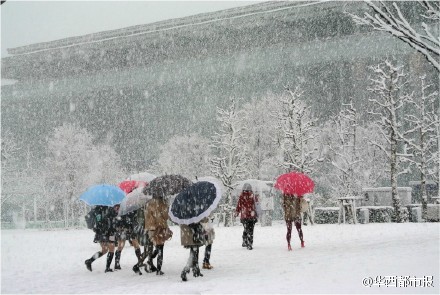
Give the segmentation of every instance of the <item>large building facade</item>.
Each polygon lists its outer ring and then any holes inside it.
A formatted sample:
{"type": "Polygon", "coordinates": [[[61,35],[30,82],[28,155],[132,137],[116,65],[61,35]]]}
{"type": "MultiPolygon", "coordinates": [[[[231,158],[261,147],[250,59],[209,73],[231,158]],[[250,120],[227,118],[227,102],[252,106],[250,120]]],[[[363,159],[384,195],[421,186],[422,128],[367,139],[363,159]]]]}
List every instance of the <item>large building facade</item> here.
{"type": "MultiPolygon", "coordinates": [[[[396,59],[412,72],[433,72],[423,57],[407,45],[387,34],[356,25],[347,12],[359,14],[368,9],[364,3],[356,1],[351,2],[331,1],[325,2],[305,1],[301,2],[270,2],[188,17],[9,49],[11,56],[2,59],[2,79],[18,80],[14,85],[2,86],[2,131],[11,131],[20,144],[40,156],[44,156],[46,138],[54,128],[65,122],[77,123],[86,128],[99,140],[110,140],[128,168],[145,169],[158,154],[159,147],[172,136],[194,132],[208,137],[216,128],[216,107],[225,107],[229,97],[234,96],[246,100],[284,92],[285,86],[301,85],[315,115],[324,120],[338,111],[342,103],[353,99],[356,105],[364,104],[369,94],[366,89],[369,84],[369,66],[382,62],[386,58],[396,59]]],[[[406,12],[416,21],[418,17],[417,7],[408,1],[406,12]]]]}

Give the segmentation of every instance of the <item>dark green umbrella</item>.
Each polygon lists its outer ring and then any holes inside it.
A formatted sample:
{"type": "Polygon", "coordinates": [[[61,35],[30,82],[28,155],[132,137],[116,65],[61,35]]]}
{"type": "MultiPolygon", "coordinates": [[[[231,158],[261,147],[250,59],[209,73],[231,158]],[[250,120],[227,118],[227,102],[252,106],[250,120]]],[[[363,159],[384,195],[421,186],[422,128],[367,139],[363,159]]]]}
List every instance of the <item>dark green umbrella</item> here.
{"type": "Polygon", "coordinates": [[[144,188],[144,194],[152,195],[154,199],[155,198],[162,198],[176,194],[177,194],[186,188],[191,186],[192,182],[188,179],[180,175],[174,175],[165,175],[157,177],[150,182],[148,186],[144,188]]]}

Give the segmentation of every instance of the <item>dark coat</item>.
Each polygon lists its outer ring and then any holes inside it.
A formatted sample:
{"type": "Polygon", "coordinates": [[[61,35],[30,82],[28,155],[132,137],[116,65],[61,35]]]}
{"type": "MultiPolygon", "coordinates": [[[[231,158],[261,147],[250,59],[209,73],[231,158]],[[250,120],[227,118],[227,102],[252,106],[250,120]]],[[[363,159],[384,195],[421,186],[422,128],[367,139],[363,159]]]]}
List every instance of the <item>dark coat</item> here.
{"type": "Polygon", "coordinates": [[[113,207],[108,207],[107,214],[105,218],[107,219],[108,226],[108,230],[107,234],[110,236],[115,235],[117,230],[116,229],[116,225],[118,213],[113,207]]]}
{"type": "Polygon", "coordinates": [[[134,227],[138,225],[137,222],[136,210],[125,215],[116,218],[115,224],[118,231],[121,232],[123,231],[128,232],[132,232],[134,231],[134,227]]]}

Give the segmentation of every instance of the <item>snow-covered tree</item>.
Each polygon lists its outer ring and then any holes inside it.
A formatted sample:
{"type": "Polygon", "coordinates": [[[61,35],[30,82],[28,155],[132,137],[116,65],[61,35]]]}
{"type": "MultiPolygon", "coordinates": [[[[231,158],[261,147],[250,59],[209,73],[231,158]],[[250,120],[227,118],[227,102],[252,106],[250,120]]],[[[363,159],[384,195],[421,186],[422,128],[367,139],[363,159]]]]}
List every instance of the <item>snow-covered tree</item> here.
{"type": "Polygon", "coordinates": [[[426,221],[427,213],[427,202],[426,181],[429,176],[433,176],[434,169],[429,168],[439,164],[437,156],[434,147],[437,147],[438,153],[438,137],[436,133],[436,126],[438,129],[438,118],[436,115],[438,108],[438,91],[430,91],[433,85],[429,84],[425,81],[426,76],[420,76],[420,82],[421,88],[420,95],[414,95],[412,100],[409,101],[413,108],[411,113],[405,113],[405,120],[410,123],[410,129],[404,133],[405,141],[413,151],[414,157],[407,158],[417,169],[420,173],[422,200],[422,218],[426,221]]]}
{"type": "Polygon", "coordinates": [[[160,174],[180,174],[193,179],[196,177],[211,175],[211,169],[209,160],[211,155],[210,142],[208,139],[194,133],[187,135],[179,135],[172,138],[159,149],[161,150],[157,164],[154,169],[162,173],[160,174]]]}
{"type": "Polygon", "coordinates": [[[8,216],[12,212],[18,213],[23,221],[28,220],[36,221],[41,204],[40,199],[45,196],[41,192],[44,185],[43,179],[41,176],[43,172],[33,164],[34,157],[29,150],[24,151],[15,144],[7,131],[5,134],[5,141],[2,142],[5,153],[3,155],[4,162],[2,161],[2,208],[9,212],[8,216]],[[15,163],[15,154],[18,150],[27,157],[23,167],[18,167],[15,163]]]}
{"type": "MultiPolygon", "coordinates": [[[[341,125],[337,115],[336,121],[332,119],[327,122],[320,128],[317,141],[322,143],[325,147],[320,148],[322,161],[319,162],[319,167],[314,174],[315,183],[319,183],[317,190],[321,197],[314,203],[324,206],[336,206],[337,202],[336,197],[345,196],[348,190],[348,185],[344,180],[348,179],[352,182],[349,186],[354,195],[360,195],[363,187],[368,187],[381,186],[386,176],[387,161],[386,156],[373,145],[371,143],[373,140],[383,146],[385,144],[385,140],[377,135],[381,133],[376,125],[367,122],[363,122],[356,118],[356,128],[347,125],[347,129],[339,129],[335,126],[341,125]],[[355,147],[345,147],[340,143],[345,141],[347,144],[349,138],[354,141],[355,147]],[[349,135],[346,139],[342,136],[348,129],[357,130],[355,135],[349,135]],[[348,171],[352,172],[352,177],[344,176],[349,174],[348,171]],[[351,160],[353,152],[354,158],[359,160],[351,160]],[[340,130],[347,130],[342,133],[340,130]]],[[[346,124],[350,117],[346,119],[342,118],[342,125],[346,124]]],[[[343,111],[340,113],[347,113],[343,111]]]]}
{"type": "Polygon", "coordinates": [[[232,205],[232,198],[231,194],[233,189],[233,184],[238,180],[248,175],[248,172],[245,168],[247,160],[246,152],[244,142],[248,139],[243,136],[245,128],[243,121],[245,116],[243,110],[238,110],[237,102],[239,101],[235,98],[230,98],[229,107],[226,109],[217,108],[217,120],[219,123],[219,131],[214,134],[211,144],[214,154],[210,161],[211,165],[212,173],[221,180],[226,189],[223,207],[224,212],[226,213],[225,226],[232,226],[232,213],[234,208],[232,205]]]}
{"type": "Polygon", "coordinates": [[[381,146],[385,146],[387,143],[386,139],[382,136],[377,136],[381,134],[380,127],[376,124],[368,121],[358,126],[357,131],[359,141],[357,145],[362,148],[359,151],[359,158],[362,160],[359,164],[359,176],[362,187],[373,187],[382,186],[388,179],[389,175],[387,171],[389,166],[387,156],[381,150],[377,148],[377,145],[381,146]]]}
{"type": "Polygon", "coordinates": [[[268,95],[260,99],[254,99],[244,105],[243,108],[245,116],[245,123],[246,129],[244,130],[245,136],[249,139],[242,143],[245,145],[248,152],[249,160],[246,165],[249,172],[250,177],[265,180],[270,180],[279,174],[280,170],[277,166],[278,148],[276,144],[275,137],[277,122],[273,117],[271,113],[276,107],[276,98],[272,95],[268,95]]]}
{"type": "Polygon", "coordinates": [[[15,180],[17,179],[17,175],[19,171],[17,156],[21,149],[20,148],[13,137],[12,133],[7,130],[4,130],[2,135],[1,142],[1,188],[2,186],[1,202],[2,206],[9,199],[13,196],[13,192],[15,185],[15,180]]]}
{"type": "Polygon", "coordinates": [[[363,1],[373,10],[374,14],[370,14],[369,12],[365,12],[363,16],[351,15],[353,19],[357,24],[364,25],[368,25],[372,27],[376,30],[388,32],[409,45],[425,56],[428,61],[440,72],[440,65],[439,60],[440,54],[440,41],[438,27],[438,23],[440,20],[440,5],[438,1],[418,1],[419,4],[423,11],[420,16],[427,21],[421,23],[421,28],[415,24],[411,24],[401,7],[404,2],[384,1],[363,1]]]}
{"type": "Polygon", "coordinates": [[[332,174],[335,176],[336,182],[340,188],[338,191],[341,197],[350,196],[354,194],[359,194],[361,188],[359,173],[360,162],[362,161],[359,157],[359,149],[358,144],[359,138],[357,137],[358,123],[359,118],[358,117],[357,110],[353,107],[353,103],[351,102],[347,104],[343,104],[343,108],[335,118],[333,118],[333,124],[334,140],[330,141],[329,148],[333,156],[331,160],[331,163],[334,168],[332,174]]]}
{"type": "Polygon", "coordinates": [[[313,167],[317,160],[316,153],[317,147],[313,140],[316,135],[315,128],[316,120],[312,119],[311,114],[310,107],[305,104],[301,99],[303,92],[298,85],[294,90],[286,86],[287,95],[280,96],[278,102],[278,107],[274,114],[278,121],[277,131],[278,135],[277,139],[283,158],[281,165],[286,172],[295,171],[310,173],[313,171],[313,167]]]}
{"type": "Polygon", "coordinates": [[[45,183],[44,182],[44,177],[45,171],[38,167],[37,167],[34,155],[28,149],[25,153],[26,157],[26,165],[23,170],[21,170],[17,178],[18,182],[16,188],[17,194],[23,197],[22,203],[21,203],[23,214],[26,209],[28,213],[27,215],[28,221],[32,219],[35,223],[40,215],[39,212],[42,211],[47,211],[48,209],[44,201],[45,197],[44,192],[45,183]]]}
{"type": "Polygon", "coordinates": [[[120,181],[126,177],[126,174],[122,166],[121,158],[116,152],[110,145],[109,143],[105,143],[97,146],[94,146],[92,151],[91,168],[91,172],[89,178],[91,183],[105,183],[117,185],[120,181]]]}
{"type": "Polygon", "coordinates": [[[409,97],[403,94],[403,88],[406,83],[405,79],[407,75],[403,71],[402,67],[395,66],[388,60],[372,68],[375,75],[372,79],[372,87],[368,89],[374,95],[368,100],[373,104],[373,109],[370,113],[375,120],[375,122],[380,128],[381,134],[387,142],[387,146],[375,141],[372,143],[388,156],[390,167],[390,176],[392,199],[394,210],[394,221],[399,222],[405,221],[403,220],[401,204],[397,189],[398,184],[397,179],[400,174],[407,173],[407,170],[399,170],[400,157],[404,156],[408,156],[402,138],[403,131],[402,128],[402,111],[409,97]]]}
{"type": "Polygon", "coordinates": [[[434,149],[433,156],[434,160],[436,161],[436,165],[434,165],[430,174],[432,175],[434,180],[437,184],[438,192],[438,196],[440,199],[440,106],[437,106],[437,112],[433,114],[434,119],[436,123],[435,130],[437,142],[434,149]]]}
{"type": "Polygon", "coordinates": [[[48,192],[53,192],[47,197],[51,197],[54,205],[54,211],[55,218],[63,218],[65,222],[65,226],[68,226],[80,216],[84,214],[85,205],[79,202],[79,196],[91,185],[107,181],[114,184],[118,183],[118,176],[124,175],[121,168],[117,164],[120,160],[116,153],[108,146],[104,146],[98,147],[94,146],[92,137],[87,130],[71,124],[64,123],[62,126],[55,128],[53,135],[47,140],[48,152],[46,160],[46,183],[48,192]],[[113,171],[106,171],[109,169],[113,171]]]}
{"type": "Polygon", "coordinates": [[[2,135],[1,142],[1,164],[2,170],[7,171],[16,163],[17,154],[20,150],[20,148],[15,141],[11,132],[7,130],[5,130],[2,135]]]}
{"type": "Polygon", "coordinates": [[[89,183],[88,177],[91,171],[90,163],[92,159],[92,154],[93,148],[92,137],[86,130],[70,124],[65,124],[55,129],[52,136],[48,139],[47,144],[48,155],[46,159],[47,171],[47,184],[49,188],[56,187],[56,189],[48,189],[53,192],[50,196],[54,205],[54,219],[63,218],[66,227],[69,225],[69,217],[72,211],[77,207],[79,202],[74,202],[87,187],[89,183]]]}

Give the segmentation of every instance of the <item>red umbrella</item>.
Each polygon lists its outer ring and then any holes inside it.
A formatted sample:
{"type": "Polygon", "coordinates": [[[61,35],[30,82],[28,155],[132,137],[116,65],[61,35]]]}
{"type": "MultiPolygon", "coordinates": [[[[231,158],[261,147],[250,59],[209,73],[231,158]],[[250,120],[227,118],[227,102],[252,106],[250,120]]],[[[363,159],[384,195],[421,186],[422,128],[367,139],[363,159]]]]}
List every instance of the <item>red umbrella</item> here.
{"type": "Polygon", "coordinates": [[[119,187],[127,194],[131,192],[135,189],[139,187],[144,187],[148,184],[146,182],[142,181],[128,180],[126,180],[119,183],[119,187]]]}
{"type": "Polygon", "coordinates": [[[304,194],[313,192],[314,187],[314,183],[312,179],[308,176],[302,173],[296,172],[292,172],[283,174],[278,177],[274,186],[277,189],[281,190],[285,194],[294,195],[299,197],[304,195],[304,194]]]}

